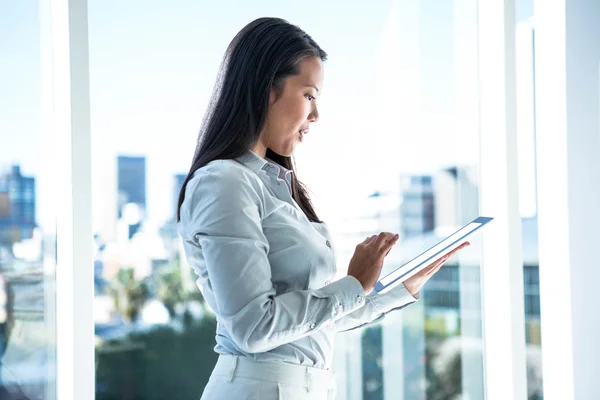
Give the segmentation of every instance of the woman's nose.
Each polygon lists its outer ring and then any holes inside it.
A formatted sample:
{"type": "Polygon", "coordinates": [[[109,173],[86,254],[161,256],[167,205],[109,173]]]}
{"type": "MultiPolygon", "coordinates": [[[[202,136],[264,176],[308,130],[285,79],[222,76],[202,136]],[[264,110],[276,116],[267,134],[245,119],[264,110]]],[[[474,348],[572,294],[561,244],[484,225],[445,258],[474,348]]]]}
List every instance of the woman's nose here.
{"type": "Polygon", "coordinates": [[[312,112],[309,114],[308,119],[311,122],[317,122],[319,119],[319,112],[317,107],[316,104],[313,108],[312,112]]]}

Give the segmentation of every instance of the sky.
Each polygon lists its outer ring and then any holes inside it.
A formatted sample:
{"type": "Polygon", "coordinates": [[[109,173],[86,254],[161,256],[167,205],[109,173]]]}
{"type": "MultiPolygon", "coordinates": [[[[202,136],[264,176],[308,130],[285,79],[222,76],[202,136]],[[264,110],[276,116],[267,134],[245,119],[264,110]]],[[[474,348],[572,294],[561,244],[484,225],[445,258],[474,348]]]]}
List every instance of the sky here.
{"type": "MultiPolygon", "coordinates": [[[[437,0],[324,1],[282,2],[277,0],[200,2],[195,0],[147,1],[89,0],[90,90],[94,201],[95,213],[113,200],[101,194],[118,154],[147,156],[148,215],[159,222],[169,217],[172,209],[172,175],[188,171],[200,125],[224,51],[232,37],[247,23],[260,16],[279,16],[305,29],[330,55],[325,67],[325,83],[320,105],[321,119],[297,150],[298,176],[315,192],[317,207],[329,214],[344,213],[371,191],[398,187],[398,174],[428,172],[450,165],[472,165],[478,162],[476,106],[476,79],[469,71],[476,71],[476,42],[473,35],[476,1],[468,0],[441,2],[437,0]]],[[[38,0],[0,1],[0,165],[21,164],[24,174],[36,176],[44,167],[41,160],[40,103],[41,73],[38,0]]],[[[521,14],[528,14],[529,1],[519,8],[521,14]]]]}

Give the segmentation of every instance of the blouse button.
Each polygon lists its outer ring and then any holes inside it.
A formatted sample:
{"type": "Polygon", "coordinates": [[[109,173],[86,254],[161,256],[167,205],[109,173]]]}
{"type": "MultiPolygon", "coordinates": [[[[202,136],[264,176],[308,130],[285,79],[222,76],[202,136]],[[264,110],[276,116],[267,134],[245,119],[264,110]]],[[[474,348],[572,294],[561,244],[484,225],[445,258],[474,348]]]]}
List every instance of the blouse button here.
{"type": "Polygon", "coordinates": [[[310,326],[311,331],[313,329],[315,329],[316,325],[315,323],[312,323],[310,326]]]}
{"type": "Polygon", "coordinates": [[[331,248],[331,244],[329,240],[327,240],[326,243],[327,247],[331,248]]]}
{"type": "Polygon", "coordinates": [[[357,303],[360,304],[363,302],[363,297],[359,295],[358,295],[356,299],[357,303]]]}
{"type": "Polygon", "coordinates": [[[330,283],[330,282],[328,279],[326,282],[325,280],[325,285],[329,285],[330,283]]]}

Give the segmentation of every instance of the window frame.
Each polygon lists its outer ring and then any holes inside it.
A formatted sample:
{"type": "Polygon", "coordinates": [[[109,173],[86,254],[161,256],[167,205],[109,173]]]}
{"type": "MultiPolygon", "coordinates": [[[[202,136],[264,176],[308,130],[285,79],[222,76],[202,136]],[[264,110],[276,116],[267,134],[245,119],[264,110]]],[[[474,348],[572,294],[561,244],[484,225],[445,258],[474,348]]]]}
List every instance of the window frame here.
{"type": "MultiPolygon", "coordinates": [[[[43,63],[42,75],[51,92],[44,95],[43,107],[48,115],[43,133],[55,140],[54,157],[56,193],[67,194],[56,201],[57,215],[56,319],[57,325],[57,397],[62,399],[95,398],[95,374],[93,304],[94,297],[93,276],[91,185],[91,150],[87,0],[39,0],[42,34],[51,32],[50,39],[43,39],[44,62],[51,55],[51,63],[43,63]]],[[[487,399],[526,399],[524,307],[516,149],[514,39],[515,29],[514,0],[489,0],[478,4],[480,107],[480,194],[481,214],[495,216],[494,226],[487,230],[482,249],[482,310],[484,361],[484,386],[487,399]]]]}

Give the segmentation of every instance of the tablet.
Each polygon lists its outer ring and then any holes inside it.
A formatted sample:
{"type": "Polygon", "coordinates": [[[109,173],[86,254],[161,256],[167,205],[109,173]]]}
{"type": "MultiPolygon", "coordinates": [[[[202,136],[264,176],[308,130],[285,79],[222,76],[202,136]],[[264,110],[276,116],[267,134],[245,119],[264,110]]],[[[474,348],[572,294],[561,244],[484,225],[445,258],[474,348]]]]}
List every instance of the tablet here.
{"type": "Polygon", "coordinates": [[[437,244],[395,270],[378,281],[375,286],[375,291],[379,293],[383,293],[395,287],[428,266],[437,259],[457,248],[468,240],[466,239],[494,219],[490,217],[478,217],[451,235],[441,241],[437,244]]]}

